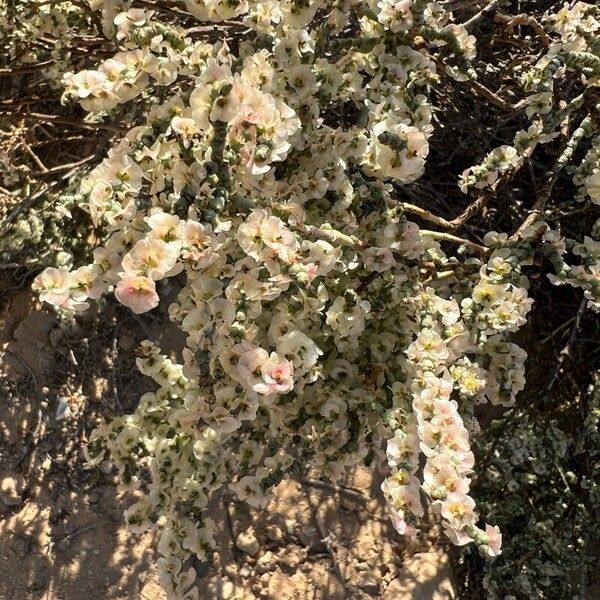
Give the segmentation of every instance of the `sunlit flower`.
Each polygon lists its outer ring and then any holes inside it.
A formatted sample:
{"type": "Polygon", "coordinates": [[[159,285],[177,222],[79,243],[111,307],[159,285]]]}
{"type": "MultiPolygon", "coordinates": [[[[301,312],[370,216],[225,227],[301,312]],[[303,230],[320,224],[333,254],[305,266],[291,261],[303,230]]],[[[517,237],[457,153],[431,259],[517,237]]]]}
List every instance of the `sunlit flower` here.
{"type": "Polygon", "coordinates": [[[130,308],[134,313],[139,314],[150,310],[159,305],[159,297],[156,290],[154,281],[148,277],[140,275],[130,275],[124,272],[115,289],[115,296],[121,303],[130,308]]]}

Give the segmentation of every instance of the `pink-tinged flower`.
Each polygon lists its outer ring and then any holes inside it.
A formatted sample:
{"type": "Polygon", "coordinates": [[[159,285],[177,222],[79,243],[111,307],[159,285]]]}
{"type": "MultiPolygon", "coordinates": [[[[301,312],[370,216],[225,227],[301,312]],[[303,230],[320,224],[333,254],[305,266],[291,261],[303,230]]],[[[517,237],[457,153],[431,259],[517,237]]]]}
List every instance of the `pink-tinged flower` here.
{"type": "Polygon", "coordinates": [[[418,385],[414,392],[418,393],[424,404],[430,407],[430,410],[433,411],[433,406],[436,399],[449,399],[453,389],[453,382],[447,379],[438,377],[430,372],[426,372],[423,376],[421,380],[414,382],[418,385]]]}
{"type": "Polygon", "coordinates": [[[285,393],[290,391],[294,388],[293,365],[288,359],[280,358],[276,352],[269,354],[263,348],[254,348],[242,354],[238,362],[238,372],[242,379],[242,382],[256,392],[262,395],[269,395],[277,393],[285,393]]]}
{"type": "Polygon", "coordinates": [[[424,514],[424,510],[420,498],[420,486],[419,481],[415,476],[411,475],[405,470],[400,469],[394,471],[392,475],[384,480],[381,486],[382,490],[388,499],[391,507],[398,511],[408,511],[413,515],[421,518],[424,514]]]}
{"type": "Polygon", "coordinates": [[[464,450],[466,451],[453,452],[452,458],[455,465],[459,473],[468,473],[473,471],[474,465],[474,457],[473,452],[469,450],[464,450]]]}
{"type": "MultiPolygon", "coordinates": [[[[280,275],[279,279],[271,278],[271,281],[281,280],[288,283],[294,280],[300,284],[305,285],[311,283],[318,273],[317,266],[312,263],[306,265],[299,263],[294,264],[290,263],[290,267],[288,269],[287,274],[283,279],[280,275]]],[[[276,262],[271,262],[272,266],[270,270],[274,270],[279,267],[276,262]]],[[[268,269],[270,264],[266,261],[265,261],[268,269]]],[[[291,261],[295,260],[294,256],[291,261]]]]}
{"type": "Polygon", "coordinates": [[[444,498],[450,493],[457,493],[465,495],[469,492],[470,479],[462,475],[458,472],[456,467],[448,456],[442,455],[439,455],[427,461],[424,470],[424,477],[423,488],[428,494],[437,496],[435,498],[444,498]]]}
{"type": "Polygon", "coordinates": [[[206,227],[199,223],[192,221],[185,221],[182,231],[183,241],[181,255],[182,259],[192,263],[194,269],[201,269],[207,266],[215,257],[215,246],[216,242],[210,227],[206,227]]]}
{"type": "Polygon", "coordinates": [[[158,280],[168,276],[172,275],[181,270],[181,267],[177,268],[177,261],[179,257],[179,246],[175,243],[168,243],[160,239],[141,239],[134,246],[123,258],[122,265],[124,271],[131,275],[144,275],[154,280],[158,280]]]}
{"type": "Polygon", "coordinates": [[[405,520],[404,511],[398,511],[390,507],[390,518],[393,526],[399,534],[404,535],[411,537],[415,537],[417,534],[417,529],[411,524],[405,520]]]}
{"type": "Polygon", "coordinates": [[[74,291],[72,297],[82,299],[82,301],[88,298],[96,299],[100,298],[106,287],[101,280],[100,276],[101,269],[91,265],[85,265],[71,272],[71,284],[74,291]]]}
{"type": "Polygon", "coordinates": [[[443,522],[442,525],[445,533],[454,545],[461,546],[465,545],[473,541],[471,537],[463,531],[452,526],[446,522],[443,522]]]}
{"type": "Polygon", "coordinates": [[[424,421],[419,427],[419,436],[421,439],[421,450],[427,455],[431,454],[429,450],[437,447],[441,440],[444,432],[440,426],[428,421],[424,421]]]}
{"type": "Polygon", "coordinates": [[[269,215],[265,210],[260,209],[252,212],[245,222],[238,227],[237,240],[244,252],[256,260],[279,257],[284,262],[291,264],[295,263],[298,246],[295,235],[287,228],[282,220],[277,217],[269,215]]]}
{"type": "MultiPolygon", "coordinates": [[[[443,433],[441,441],[442,446],[446,449],[448,449],[454,453],[469,452],[469,439],[468,432],[462,423],[460,423],[450,427],[441,425],[437,425],[443,433]]],[[[435,417],[432,422],[433,424],[435,421],[435,417]]]]}
{"type": "Polygon", "coordinates": [[[416,470],[419,460],[419,440],[416,434],[410,433],[396,436],[388,440],[387,445],[386,454],[389,464],[394,467],[402,465],[406,465],[412,469],[416,470]]]}
{"type": "Polygon", "coordinates": [[[493,526],[486,524],[485,532],[488,539],[488,543],[484,547],[485,551],[488,556],[493,557],[498,556],[501,552],[502,539],[502,535],[498,526],[493,526]]]}
{"type": "Polygon", "coordinates": [[[121,303],[130,308],[134,313],[139,314],[146,312],[158,306],[159,302],[159,297],[156,291],[155,282],[150,278],[143,276],[122,274],[123,278],[118,283],[115,290],[115,296],[121,303]]]}
{"type": "Polygon", "coordinates": [[[445,399],[447,398],[437,398],[434,402],[434,406],[433,406],[435,418],[438,418],[440,423],[448,424],[449,423],[453,424],[459,422],[461,422],[458,413],[458,406],[456,401],[445,399]]]}
{"type": "Polygon", "coordinates": [[[432,329],[424,329],[419,332],[417,339],[410,345],[406,351],[409,360],[418,363],[422,361],[428,360],[437,364],[447,360],[450,354],[445,341],[438,332],[432,329]]]}
{"type": "Polygon", "coordinates": [[[294,234],[286,228],[284,223],[277,217],[270,216],[262,223],[261,230],[261,235],[263,243],[274,251],[278,255],[280,259],[286,262],[293,262],[293,258],[295,254],[297,242],[294,234]]]}
{"type": "Polygon", "coordinates": [[[293,369],[293,365],[289,360],[280,358],[275,352],[272,352],[268,360],[263,364],[262,369],[263,384],[254,385],[254,390],[262,394],[268,395],[274,393],[285,393],[290,391],[294,388],[293,369]]]}

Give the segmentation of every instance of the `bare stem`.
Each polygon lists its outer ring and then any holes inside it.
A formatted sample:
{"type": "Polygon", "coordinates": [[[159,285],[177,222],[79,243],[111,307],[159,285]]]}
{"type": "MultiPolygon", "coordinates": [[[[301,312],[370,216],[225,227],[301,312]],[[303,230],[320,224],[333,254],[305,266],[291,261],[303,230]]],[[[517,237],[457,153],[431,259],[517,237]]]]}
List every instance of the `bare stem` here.
{"type": "Polygon", "coordinates": [[[464,246],[468,249],[484,256],[490,253],[489,248],[466,239],[454,235],[449,233],[426,230],[421,229],[420,231],[421,235],[435,240],[448,242],[464,246]]]}

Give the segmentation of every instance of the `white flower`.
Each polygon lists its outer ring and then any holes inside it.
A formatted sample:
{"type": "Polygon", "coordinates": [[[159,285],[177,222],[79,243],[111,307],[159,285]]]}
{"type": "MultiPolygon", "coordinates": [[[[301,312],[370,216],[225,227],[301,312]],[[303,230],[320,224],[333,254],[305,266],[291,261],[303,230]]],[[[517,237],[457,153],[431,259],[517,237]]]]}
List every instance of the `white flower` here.
{"type": "Polygon", "coordinates": [[[585,187],[586,191],[592,200],[596,204],[600,204],[600,170],[588,177],[585,181],[585,187]]]}
{"type": "Polygon", "coordinates": [[[261,348],[254,348],[243,353],[240,357],[238,363],[238,373],[243,384],[259,394],[268,396],[273,394],[286,393],[292,390],[294,386],[293,369],[293,364],[288,360],[280,358],[276,352],[269,353],[261,348]]]}
{"type": "Polygon", "coordinates": [[[292,362],[295,374],[301,376],[308,372],[317,362],[318,358],[323,354],[322,350],[316,345],[314,341],[301,331],[294,330],[278,338],[276,342],[276,346],[278,355],[285,357],[292,362]]]}

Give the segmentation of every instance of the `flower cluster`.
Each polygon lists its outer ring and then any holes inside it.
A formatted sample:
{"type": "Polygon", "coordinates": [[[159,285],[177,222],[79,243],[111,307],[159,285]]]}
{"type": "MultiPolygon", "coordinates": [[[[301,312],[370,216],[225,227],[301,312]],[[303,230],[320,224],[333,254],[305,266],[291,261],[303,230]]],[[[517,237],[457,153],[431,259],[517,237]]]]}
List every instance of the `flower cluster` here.
{"type": "MultiPolygon", "coordinates": [[[[514,106],[515,110],[525,107],[526,114],[532,121],[528,129],[519,130],[514,138],[513,145],[503,145],[489,152],[480,164],[465,170],[460,179],[461,191],[466,192],[471,188],[481,189],[493,186],[501,176],[521,167],[524,163],[524,158],[529,157],[539,143],[547,143],[557,138],[573,112],[589,103],[592,112],[598,112],[598,102],[594,98],[594,91],[600,71],[600,61],[595,40],[600,30],[600,11],[596,6],[583,2],[575,2],[571,8],[566,4],[553,18],[553,28],[560,36],[560,40],[551,44],[534,66],[522,74],[521,81],[526,97],[514,106]],[[573,76],[579,78],[583,90],[579,94],[557,102],[555,90],[558,82],[573,76]]],[[[596,135],[573,180],[581,188],[579,199],[589,198],[598,204],[600,175],[598,175],[598,139],[596,135]]],[[[594,126],[585,118],[574,132],[565,152],[560,156],[551,171],[557,173],[567,165],[581,140],[593,132],[594,126]]]]}
{"type": "Polygon", "coordinates": [[[453,542],[460,545],[474,541],[484,553],[493,556],[500,552],[501,536],[498,529],[489,525],[482,529],[477,527],[478,518],[473,498],[469,495],[470,479],[474,464],[474,457],[469,445],[469,431],[478,428],[473,415],[473,405],[484,402],[512,404],[516,393],[524,387],[523,366],[525,354],[518,346],[506,342],[499,332],[515,330],[524,323],[524,317],[531,305],[525,289],[515,286],[510,280],[519,280],[517,263],[506,248],[499,247],[492,254],[487,264],[481,266],[468,295],[458,304],[455,298],[445,298],[429,287],[414,297],[421,318],[420,329],[405,351],[408,360],[406,366],[410,385],[395,383],[394,392],[408,398],[413,412],[387,443],[387,458],[393,474],[383,483],[383,490],[389,501],[392,520],[399,531],[414,535],[416,519],[425,513],[419,494],[420,487],[429,496],[431,508],[442,516],[444,529],[453,542]],[[425,458],[422,483],[416,476],[421,465],[420,454],[425,458]]]}
{"type": "Polygon", "coordinates": [[[494,149],[489,153],[480,164],[465,170],[461,176],[460,188],[463,193],[467,193],[470,188],[483,189],[492,186],[498,179],[501,175],[514,169],[522,162],[522,158],[515,147],[506,145],[494,149]]]}
{"type": "Polygon", "coordinates": [[[587,306],[600,313],[600,219],[593,226],[590,237],[586,235],[581,243],[569,238],[564,237],[549,228],[543,233],[544,249],[556,272],[548,274],[550,281],[556,285],[562,285],[567,284],[584,290],[584,297],[587,301],[587,306]]]}
{"type": "Polygon", "coordinates": [[[591,140],[589,149],[579,166],[577,167],[573,176],[573,182],[578,186],[579,190],[576,200],[582,202],[589,198],[593,204],[600,204],[600,136],[597,135],[591,140]]]}
{"type": "Polygon", "coordinates": [[[68,72],[62,77],[65,90],[63,97],[65,101],[71,98],[76,99],[85,110],[95,112],[107,111],[120,104],[125,103],[139,96],[152,79],[157,85],[168,86],[174,82],[180,69],[189,74],[194,74],[197,61],[202,61],[202,44],[187,46],[181,32],[152,19],[154,12],[142,9],[131,8],[126,12],[118,13],[114,19],[115,38],[124,49],[102,63],[97,69],[80,71],[76,73],[68,72]]]}

